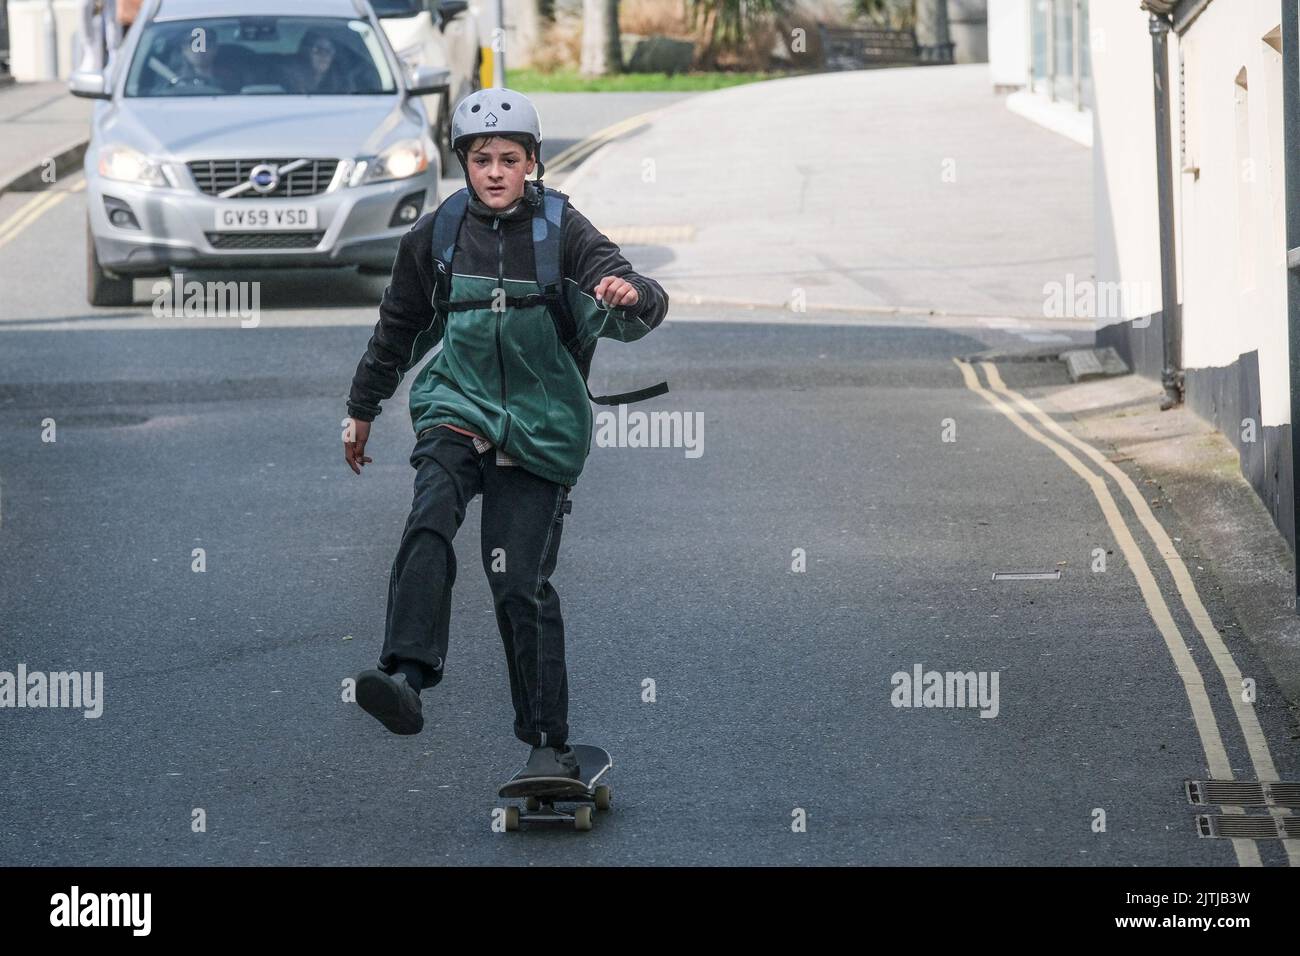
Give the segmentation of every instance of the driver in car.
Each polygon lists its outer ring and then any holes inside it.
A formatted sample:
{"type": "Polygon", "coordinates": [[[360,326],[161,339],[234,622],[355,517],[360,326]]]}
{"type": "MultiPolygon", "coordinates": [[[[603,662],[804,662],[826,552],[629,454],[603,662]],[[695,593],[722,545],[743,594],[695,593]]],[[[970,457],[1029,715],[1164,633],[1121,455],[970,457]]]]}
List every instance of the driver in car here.
{"type": "Polygon", "coordinates": [[[215,31],[206,31],[206,36],[191,37],[189,34],[181,35],[182,53],[180,66],[171,82],[173,86],[192,87],[225,87],[216,72],[219,43],[215,31]]]}

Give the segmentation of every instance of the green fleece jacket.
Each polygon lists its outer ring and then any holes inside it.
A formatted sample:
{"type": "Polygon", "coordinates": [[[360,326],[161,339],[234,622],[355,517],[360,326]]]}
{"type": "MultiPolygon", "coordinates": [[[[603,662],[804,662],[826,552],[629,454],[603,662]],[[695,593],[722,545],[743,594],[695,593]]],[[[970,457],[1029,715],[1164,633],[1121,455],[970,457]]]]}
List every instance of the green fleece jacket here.
{"type": "MultiPolygon", "coordinates": [[[[584,381],[572,356],[564,349],[545,305],[457,310],[443,316],[434,307],[433,214],[427,214],[403,237],[380,309],[380,317],[354,376],[347,413],[358,420],[373,420],[408,371],[434,352],[410,388],[410,412],[416,434],[442,424],[457,425],[490,439],[521,466],[542,478],[569,486],[576,483],[590,449],[592,412],[584,381]]],[[[668,298],[658,283],[634,272],[618,247],[569,204],[564,215],[561,264],[565,294],[585,347],[602,337],[633,342],[659,325],[667,314],[668,298]],[[594,300],[594,286],[606,276],[618,276],[637,288],[639,302],[626,309],[608,309],[594,300]]],[[[538,292],[532,243],[532,216],[539,192],[530,181],[523,197],[505,210],[495,211],[471,197],[454,255],[450,299],[453,303],[492,299],[497,287],[509,298],[538,292]]]]}

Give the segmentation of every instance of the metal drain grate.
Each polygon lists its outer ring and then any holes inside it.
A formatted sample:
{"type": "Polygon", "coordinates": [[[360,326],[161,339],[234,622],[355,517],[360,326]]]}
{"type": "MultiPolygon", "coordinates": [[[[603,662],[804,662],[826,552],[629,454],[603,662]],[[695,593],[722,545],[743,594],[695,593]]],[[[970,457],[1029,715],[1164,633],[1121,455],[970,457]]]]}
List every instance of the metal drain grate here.
{"type": "Polygon", "coordinates": [[[1300,809],[1300,783],[1290,782],[1218,781],[1186,781],[1186,791],[1190,804],[1201,806],[1279,807],[1300,809]]]}
{"type": "Polygon", "coordinates": [[[1023,580],[1059,580],[1061,576],[1060,569],[1052,571],[1006,571],[993,573],[992,581],[1023,580]]]}
{"type": "Polygon", "coordinates": [[[1234,815],[1199,815],[1195,818],[1198,835],[1203,838],[1248,839],[1300,839],[1300,817],[1285,817],[1234,815]]]}
{"type": "Polygon", "coordinates": [[[251,233],[206,233],[209,242],[214,248],[224,250],[248,250],[314,248],[318,246],[324,234],[323,230],[315,232],[273,232],[251,233]]]}
{"type": "Polygon", "coordinates": [[[332,181],[338,165],[338,160],[245,159],[241,160],[223,160],[193,161],[187,164],[200,191],[215,196],[241,185],[247,184],[254,167],[265,164],[282,171],[276,177],[276,186],[269,192],[264,194],[248,187],[240,195],[241,200],[315,195],[324,191],[332,181]],[[286,172],[282,169],[295,165],[286,172]]]}

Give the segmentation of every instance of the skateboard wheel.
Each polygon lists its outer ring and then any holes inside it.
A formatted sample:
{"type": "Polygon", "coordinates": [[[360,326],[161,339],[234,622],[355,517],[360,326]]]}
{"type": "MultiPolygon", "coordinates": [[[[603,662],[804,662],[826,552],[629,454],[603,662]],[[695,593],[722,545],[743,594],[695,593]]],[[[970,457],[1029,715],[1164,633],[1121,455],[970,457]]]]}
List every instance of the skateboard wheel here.
{"type": "Polygon", "coordinates": [[[530,795],[526,797],[524,802],[526,810],[530,812],[537,812],[541,807],[541,802],[539,798],[530,795]]]}
{"type": "Polygon", "coordinates": [[[592,829],[592,807],[583,805],[577,808],[574,814],[574,825],[576,830],[581,831],[588,831],[592,829]]]}
{"type": "Polygon", "coordinates": [[[604,811],[610,809],[612,798],[612,789],[607,785],[598,785],[594,792],[594,802],[597,810],[604,811]]]}
{"type": "Polygon", "coordinates": [[[510,806],[506,808],[505,817],[505,829],[508,831],[518,831],[520,828],[520,816],[518,808],[514,806],[510,806]]]}

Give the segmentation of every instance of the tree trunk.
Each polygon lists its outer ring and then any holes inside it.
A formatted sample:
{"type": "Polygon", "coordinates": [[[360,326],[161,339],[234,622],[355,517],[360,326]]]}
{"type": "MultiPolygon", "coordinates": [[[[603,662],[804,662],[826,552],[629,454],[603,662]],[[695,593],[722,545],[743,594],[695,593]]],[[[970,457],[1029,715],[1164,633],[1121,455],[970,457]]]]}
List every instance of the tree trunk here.
{"type": "Polygon", "coordinates": [[[916,0],[916,32],[918,45],[921,47],[923,59],[939,62],[951,62],[947,46],[950,42],[948,10],[947,0],[916,0]]]}
{"type": "Polygon", "coordinates": [[[608,56],[611,69],[621,73],[624,65],[622,60],[621,39],[621,32],[619,24],[619,0],[607,0],[606,7],[606,14],[608,37],[608,56]]]}
{"type": "Polygon", "coordinates": [[[714,37],[714,32],[718,15],[718,3],[714,2],[707,10],[701,35],[702,39],[702,47],[699,57],[699,67],[703,70],[711,70],[716,66],[717,48],[714,37]]]}
{"type": "Polygon", "coordinates": [[[621,71],[621,48],[618,23],[618,0],[583,0],[583,34],[580,73],[590,76],[601,76],[621,71]]]}

